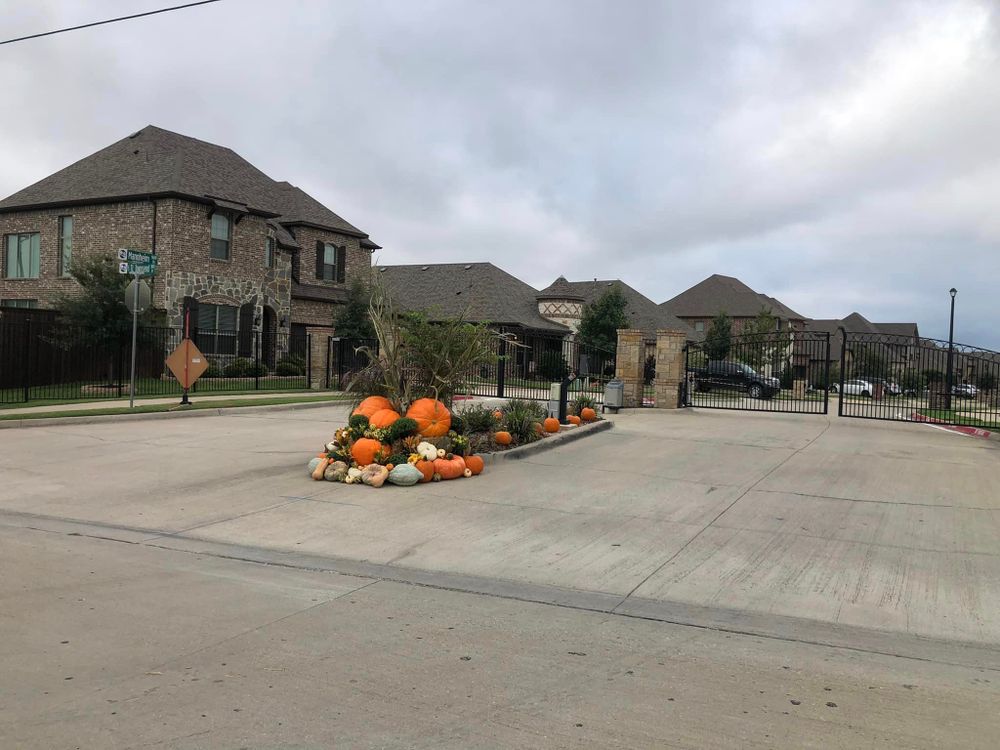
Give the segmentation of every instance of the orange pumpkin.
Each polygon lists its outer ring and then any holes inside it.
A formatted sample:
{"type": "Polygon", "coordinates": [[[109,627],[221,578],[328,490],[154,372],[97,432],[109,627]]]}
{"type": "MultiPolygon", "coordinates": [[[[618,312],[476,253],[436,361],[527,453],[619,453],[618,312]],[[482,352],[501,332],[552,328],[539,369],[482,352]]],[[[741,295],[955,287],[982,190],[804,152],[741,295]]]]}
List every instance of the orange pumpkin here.
{"type": "Polygon", "coordinates": [[[366,466],[376,461],[378,457],[388,450],[377,440],[369,438],[362,438],[355,441],[351,449],[351,454],[353,458],[359,466],[366,466]]]}
{"type": "Polygon", "coordinates": [[[494,418],[498,421],[501,421],[503,418],[503,414],[501,410],[497,409],[495,410],[494,410],[492,414],[494,418]]]}
{"type": "Polygon", "coordinates": [[[512,441],[512,437],[510,433],[506,431],[499,431],[495,433],[494,438],[495,442],[503,446],[510,445],[512,441]]]}
{"type": "Polygon", "coordinates": [[[560,428],[560,424],[558,419],[553,417],[549,417],[544,420],[543,426],[546,432],[550,433],[554,433],[558,432],[560,428]]]}
{"type": "Polygon", "coordinates": [[[531,425],[537,435],[544,436],[545,432],[544,428],[540,422],[535,422],[531,425]]]}
{"type": "Polygon", "coordinates": [[[575,415],[567,415],[567,419],[569,423],[579,426],[581,423],[581,418],[575,415]]]}
{"type": "Polygon", "coordinates": [[[393,409],[392,404],[387,398],[380,396],[371,396],[364,399],[352,413],[352,415],[362,414],[370,419],[375,412],[385,409],[393,409]]]}
{"type": "Polygon", "coordinates": [[[460,456],[447,457],[435,459],[433,463],[434,472],[441,476],[443,480],[452,479],[462,477],[464,472],[467,468],[464,459],[460,456]]]}
{"type": "Polygon", "coordinates": [[[429,482],[433,479],[434,471],[434,467],[433,462],[425,460],[419,460],[413,464],[423,475],[419,482],[420,483],[425,483],[429,482]]]}
{"type": "Polygon", "coordinates": [[[470,455],[463,458],[467,467],[471,471],[473,475],[478,475],[484,470],[484,461],[482,457],[478,455],[470,455]]]}
{"type": "Polygon", "coordinates": [[[582,420],[587,422],[592,421],[596,418],[596,412],[593,408],[587,407],[582,409],[580,413],[582,420]]]}
{"type": "Polygon", "coordinates": [[[399,413],[389,407],[388,409],[380,409],[369,416],[369,426],[376,428],[385,428],[390,426],[401,417],[399,413]]]}
{"type": "Polygon", "coordinates": [[[446,435],[450,429],[451,421],[451,416],[444,404],[439,401],[428,398],[423,398],[413,402],[406,413],[407,417],[413,419],[417,422],[419,434],[426,437],[437,437],[446,435]]]}

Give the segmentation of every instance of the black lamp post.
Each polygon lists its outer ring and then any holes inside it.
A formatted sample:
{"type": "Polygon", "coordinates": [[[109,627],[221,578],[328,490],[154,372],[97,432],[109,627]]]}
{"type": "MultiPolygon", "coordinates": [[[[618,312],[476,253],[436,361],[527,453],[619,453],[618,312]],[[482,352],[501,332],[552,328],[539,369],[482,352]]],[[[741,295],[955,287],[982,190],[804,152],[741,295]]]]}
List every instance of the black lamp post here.
{"type": "Polygon", "coordinates": [[[954,323],[955,299],[957,292],[956,288],[951,288],[949,292],[951,299],[949,339],[949,346],[947,362],[946,383],[946,397],[945,402],[947,411],[952,408],[953,376],[954,338],[954,323]]]}

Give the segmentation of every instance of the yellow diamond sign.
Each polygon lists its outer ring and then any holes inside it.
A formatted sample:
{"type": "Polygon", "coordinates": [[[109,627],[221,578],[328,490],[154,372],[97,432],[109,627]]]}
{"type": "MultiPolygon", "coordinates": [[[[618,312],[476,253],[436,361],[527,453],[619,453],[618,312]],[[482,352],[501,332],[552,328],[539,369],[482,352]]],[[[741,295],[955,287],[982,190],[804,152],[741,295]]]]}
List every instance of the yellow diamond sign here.
{"type": "Polygon", "coordinates": [[[191,339],[184,339],[166,359],[166,365],[184,389],[189,389],[195,382],[208,368],[208,361],[191,339]]]}

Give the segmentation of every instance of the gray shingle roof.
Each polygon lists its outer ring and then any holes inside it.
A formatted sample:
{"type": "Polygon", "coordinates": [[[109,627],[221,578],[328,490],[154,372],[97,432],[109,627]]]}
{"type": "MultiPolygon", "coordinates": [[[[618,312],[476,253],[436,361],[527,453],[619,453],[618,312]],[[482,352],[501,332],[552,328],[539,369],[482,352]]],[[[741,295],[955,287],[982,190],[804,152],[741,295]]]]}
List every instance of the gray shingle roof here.
{"type": "Polygon", "coordinates": [[[754,317],[764,309],[770,308],[773,314],[782,319],[805,320],[803,316],[772,297],[758,293],[737,278],[715,274],[659,305],[677,317],[714,317],[723,311],[732,317],[754,317]]]}
{"type": "Polygon", "coordinates": [[[291,286],[291,294],[292,298],[305,300],[312,300],[324,302],[343,303],[347,301],[347,292],[344,288],[334,287],[323,287],[300,283],[293,280],[291,286]]]}
{"type": "Polygon", "coordinates": [[[244,206],[255,212],[278,216],[283,224],[303,223],[362,237],[367,235],[300,189],[286,182],[276,182],[230,149],[159,128],[151,125],[13,194],[0,202],[0,211],[71,204],[80,204],[153,195],[177,195],[209,203],[215,199],[244,206]]]}
{"type": "Polygon", "coordinates": [[[919,335],[917,323],[874,323],[874,325],[879,332],[886,334],[898,336],[907,336],[917,338],[919,335]]]}
{"type": "Polygon", "coordinates": [[[464,317],[470,321],[515,326],[564,334],[569,332],[569,328],[539,316],[536,298],[537,290],[491,263],[457,263],[379,266],[375,271],[386,284],[394,302],[403,310],[427,311],[432,319],[464,317]]]}
{"type": "Polygon", "coordinates": [[[566,290],[579,296],[587,304],[594,304],[609,288],[616,287],[621,291],[627,302],[627,312],[630,318],[632,327],[646,332],[650,337],[655,336],[655,331],[663,329],[671,329],[685,332],[692,341],[700,337],[690,326],[629,285],[619,279],[569,282],[561,277],[539,294],[541,298],[554,297],[559,290],[566,290]]]}
{"type": "Polygon", "coordinates": [[[580,301],[584,301],[584,298],[564,276],[560,276],[551,284],[536,295],[537,300],[558,299],[580,301]]]}

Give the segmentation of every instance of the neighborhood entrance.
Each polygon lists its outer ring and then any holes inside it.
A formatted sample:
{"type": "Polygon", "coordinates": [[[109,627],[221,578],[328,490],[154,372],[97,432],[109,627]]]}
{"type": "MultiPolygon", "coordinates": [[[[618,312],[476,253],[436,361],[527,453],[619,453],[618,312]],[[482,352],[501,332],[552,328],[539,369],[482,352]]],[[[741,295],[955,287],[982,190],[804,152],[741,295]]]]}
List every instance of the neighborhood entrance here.
{"type": "Polygon", "coordinates": [[[849,332],[840,331],[837,336],[840,347],[839,372],[830,389],[838,393],[838,416],[897,421],[915,421],[991,429],[1000,429],[1000,412],[997,387],[1000,382],[1000,353],[966,345],[910,336],[849,332]]]}
{"type": "Polygon", "coordinates": [[[830,337],[828,333],[777,330],[769,333],[735,334],[722,339],[707,339],[703,342],[690,343],[686,350],[685,406],[705,408],[822,414],[828,413],[828,392],[831,370],[830,337]]]}

